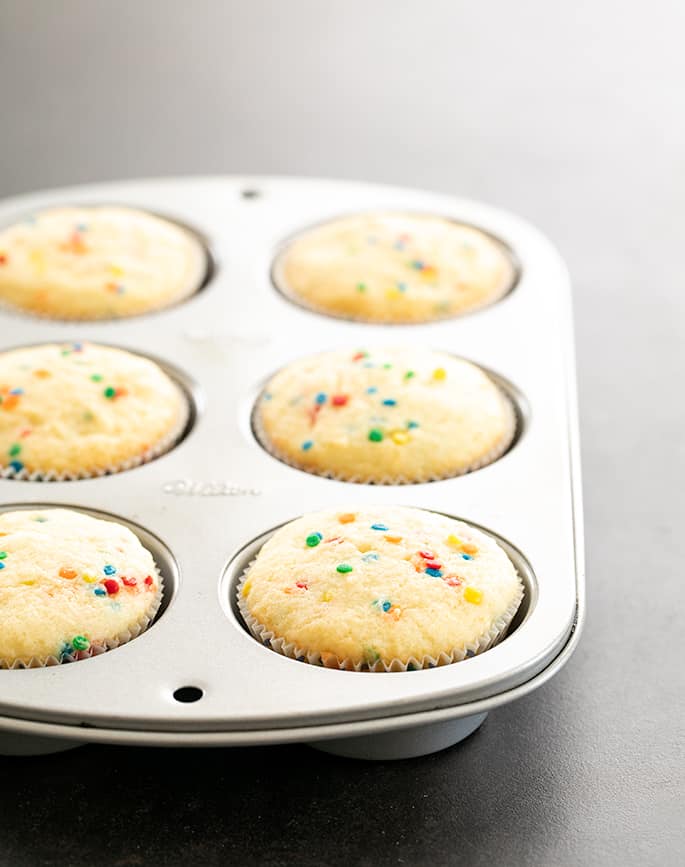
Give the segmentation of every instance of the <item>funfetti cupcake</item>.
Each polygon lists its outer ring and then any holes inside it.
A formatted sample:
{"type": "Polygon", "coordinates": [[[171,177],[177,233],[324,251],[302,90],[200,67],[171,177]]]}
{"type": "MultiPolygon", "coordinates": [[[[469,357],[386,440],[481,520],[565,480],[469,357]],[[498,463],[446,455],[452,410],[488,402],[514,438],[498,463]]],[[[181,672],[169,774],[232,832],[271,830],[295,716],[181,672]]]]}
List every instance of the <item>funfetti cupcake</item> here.
{"type": "Polygon", "coordinates": [[[37,667],[86,658],[124,644],[144,631],[155,616],[161,601],[162,583],[151,555],[131,531],[116,522],[98,519],[67,509],[48,508],[39,510],[22,510],[0,514],[0,669],[37,667]]]}
{"type": "Polygon", "coordinates": [[[424,322],[456,316],[491,304],[504,296],[515,283],[516,271],[510,252],[501,243],[478,229],[436,216],[406,213],[366,213],[345,217],[323,224],[301,234],[285,247],[274,266],[274,280],[281,291],[299,303],[322,313],[369,322],[396,323],[424,322]]]}
{"type": "Polygon", "coordinates": [[[448,664],[485,651],[503,637],[522,599],[523,587],[510,560],[493,539],[468,524],[434,513],[412,508],[378,506],[308,514],[280,528],[263,547],[238,586],[239,609],[254,636],[274,650],[292,658],[332,668],[380,671],[399,671],[448,664]]]}
{"type": "Polygon", "coordinates": [[[173,446],[185,429],[189,412],[187,398],[178,385],[152,360],[118,349],[85,343],[43,345],[0,352],[0,476],[41,480],[86,478],[131,468],[163,453],[173,446]]]}
{"type": "Polygon", "coordinates": [[[205,249],[195,235],[178,225],[143,211],[128,208],[104,207],[65,207],[45,210],[0,231],[0,303],[40,316],[71,320],[96,320],[126,317],[164,308],[176,303],[196,292],[204,280],[208,268],[205,249]]]}
{"type": "Polygon", "coordinates": [[[516,430],[515,414],[511,401],[478,366],[444,353],[416,348],[329,352],[292,361],[269,380],[258,400],[253,416],[255,431],[264,448],[284,462],[301,470],[346,481],[394,484],[435,480],[463,474],[496,460],[509,448],[516,430]]]}

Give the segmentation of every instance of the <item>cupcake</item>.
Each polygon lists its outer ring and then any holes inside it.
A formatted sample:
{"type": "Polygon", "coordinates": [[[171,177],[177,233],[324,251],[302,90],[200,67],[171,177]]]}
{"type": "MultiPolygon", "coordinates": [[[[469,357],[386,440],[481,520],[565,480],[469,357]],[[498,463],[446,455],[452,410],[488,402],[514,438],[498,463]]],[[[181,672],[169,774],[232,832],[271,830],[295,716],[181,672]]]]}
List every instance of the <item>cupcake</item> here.
{"type": "Polygon", "coordinates": [[[285,248],[275,264],[274,279],[280,289],[294,300],[317,311],[335,316],[371,322],[398,323],[424,322],[457,316],[495,302],[508,292],[515,282],[516,272],[510,253],[501,243],[479,230],[441,217],[406,213],[366,213],[341,218],[321,225],[300,235],[285,248]]]}
{"type": "Polygon", "coordinates": [[[276,651],[296,659],[333,668],[380,671],[394,671],[448,664],[485,651],[503,637],[522,599],[523,587],[510,560],[492,538],[467,524],[439,514],[411,508],[381,506],[308,514],[280,528],[264,545],[238,586],[239,608],[253,635],[276,651]]]}
{"type": "Polygon", "coordinates": [[[255,432],[265,448],[285,463],[312,473],[347,481],[391,484],[428,481],[460,475],[494,461],[510,447],[515,431],[515,415],[511,402],[482,370],[466,361],[444,353],[415,348],[362,351],[334,351],[293,361],[271,378],[259,398],[253,415],[255,432]]]}
{"type": "Polygon", "coordinates": [[[114,348],[85,343],[50,344],[0,352],[0,476],[48,480],[84,478],[115,472],[135,466],[169,449],[183,432],[188,418],[187,399],[179,387],[151,360],[114,348]]]}
{"type": "Polygon", "coordinates": [[[116,522],[97,519],[68,509],[48,508],[39,510],[12,511],[0,515],[0,669],[44,666],[88,657],[118,646],[134,638],[147,628],[157,612],[161,598],[161,582],[152,557],[131,531],[116,522]]]}
{"type": "Polygon", "coordinates": [[[46,210],[0,231],[0,302],[39,316],[69,320],[97,320],[131,316],[167,307],[191,295],[201,286],[207,271],[207,260],[204,247],[192,233],[178,225],[145,212],[121,207],[64,207],[46,210]]]}

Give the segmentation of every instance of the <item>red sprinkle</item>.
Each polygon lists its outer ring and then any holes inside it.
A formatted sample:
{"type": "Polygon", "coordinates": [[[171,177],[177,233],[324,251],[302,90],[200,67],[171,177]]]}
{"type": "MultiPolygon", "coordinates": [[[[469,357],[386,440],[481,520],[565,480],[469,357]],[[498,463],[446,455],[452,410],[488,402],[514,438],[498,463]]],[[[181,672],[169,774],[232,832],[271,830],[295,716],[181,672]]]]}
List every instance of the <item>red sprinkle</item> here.
{"type": "Polygon", "coordinates": [[[438,570],[442,568],[442,566],[439,562],[431,560],[426,560],[425,564],[424,564],[426,568],[431,568],[436,569],[438,570]]]}
{"type": "Polygon", "coordinates": [[[366,357],[366,353],[364,352],[357,352],[352,358],[353,361],[358,361],[366,357]]]}
{"type": "Polygon", "coordinates": [[[346,405],[349,399],[349,396],[344,394],[332,395],[331,402],[333,406],[342,406],[346,405]]]}
{"type": "Polygon", "coordinates": [[[106,579],[102,582],[106,590],[109,595],[114,595],[118,593],[120,588],[118,582],[113,579],[106,579]]]}
{"type": "Polygon", "coordinates": [[[153,577],[148,575],[144,580],[145,585],[149,586],[148,587],[152,586],[153,582],[153,577]]]}
{"type": "Polygon", "coordinates": [[[3,265],[7,263],[8,259],[8,258],[6,254],[0,254],[0,265],[3,265]]]}
{"type": "Polygon", "coordinates": [[[452,587],[458,587],[463,583],[458,577],[451,576],[444,579],[446,584],[452,587]]]}
{"type": "Polygon", "coordinates": [[[423,558],[427,560],[432,560],[435,556],[432,552],[428,551],[418,551],[419,555],[423,558]]]}
{"type": "Polygon", "coordinates": [[[302,581],[297,581],[295,585],[296,587],[302,589],[307,590],[309,589],[307,583],[302,581]]]}
{"type": "Polygon", "coordinates": [[[135,577],[130,577],[122,576],[121,579],[124,585],[128,587],[132,587],[137,585],[137,581],[135,577]]]}

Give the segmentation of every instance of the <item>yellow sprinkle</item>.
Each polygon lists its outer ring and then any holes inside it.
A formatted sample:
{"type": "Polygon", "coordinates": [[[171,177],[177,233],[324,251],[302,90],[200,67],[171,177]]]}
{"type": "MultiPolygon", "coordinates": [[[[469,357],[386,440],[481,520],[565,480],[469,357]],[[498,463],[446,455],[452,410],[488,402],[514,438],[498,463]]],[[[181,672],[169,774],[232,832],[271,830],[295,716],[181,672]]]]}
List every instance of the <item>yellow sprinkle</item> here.
{"type": "Polygon", "coordinates": [[[119,277],[123,276],[124,271],[121,267],[114,265],[109,265],[108,269],[110,273],[114,276],[119,277]]]}
{"type": "Polygon", "coordinates": [[[83,573],[82,576],[83,581],[87,583],[94,583],[98,580],[96,576],[91,575],[87,573],[83,573]]]}
{"type": "Polygon", "coordinates": [[[20,583],[23,585],[28,586],[32,586],[36,584],[36,581],[34,580],[27,580],[20,583]]]}
{"type": "Polygon", "coordinates": [[[387,289],[385,293],[387,299],[395,299],[399,298],[402,294],[399,290],[395,288],[387,289]]]}
{"type": "Polygon", "coordinates": [[[251,587],[251,582],[247,580],[243,586],[241,593],[242,597],[246,597],[250,591],[251,587]]]}
{"type": "Polygon", "coordinates": [[[455,547],[459,547],[463,544],[461,539],[455,535],[451,534],[447,538],[447,544],[455,547]]]}
{"type": "Polygon", "coordinates": [[[326,591],[322,594],[322,598],[321,596],[323,602],[330,602],[333,598],[331,593],[327,591],[326,591]]]}
{"type": "Polygon", "coordinates": [[[394,431],[390,434],[392,441],[399,445],[403,445],[408,443],[411,438],[410,434],[405,431],[400,430],[394,431]]]}
{"type": "Polygon", "coordinates": [[[36,270],[41,271],[44,269],[45,263],[45,259],[43,251],[39,249],[32,249],[29,255],[29,260],[36,270]]]}
{"type": "Polygon", "coordinates": [[[464,593],[464,597],[467,602],[477,605],[481,604],[483,597],[483,592],[471,586],[466,586],[464,593]]]}
{"type": "Polygon", "coordinates": [[[444,368],[436,368],[433,372],[432,376],[434,380],[440,381],[446,379],[447,373],[444,368]]]}

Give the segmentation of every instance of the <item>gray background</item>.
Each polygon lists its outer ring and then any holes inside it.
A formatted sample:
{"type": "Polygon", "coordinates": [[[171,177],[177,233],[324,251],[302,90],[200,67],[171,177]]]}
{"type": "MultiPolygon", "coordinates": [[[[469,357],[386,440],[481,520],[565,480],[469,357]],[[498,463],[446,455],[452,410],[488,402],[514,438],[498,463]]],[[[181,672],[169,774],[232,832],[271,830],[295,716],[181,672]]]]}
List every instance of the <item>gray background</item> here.
{"type": "Polygon", "coordinates": [[[464,194],[515,210],[539,225],[559,245],[573,275],[585,485],[589,619],[580,647],[567,669],[537,693],[493,714],[481,731],[462,746],[428,759],[372,766],[329,759],[300,747],[190,753],[89,748],[59,757],[25,761],[0,759],[0,865],[68,863],[70,857],[115,864],[235,863],[674,864],[682,861],[683,735],[682,571],[675,564],[685,511],[681,487],[684,469],[682,375],[685,119],[683,103],[685,5],[680,2],[608,2],[377,0],[266,2],[137,2],[0,0],[0,194],[110,178],[211,172],[308,174],[374,180],[464,194]]]}

